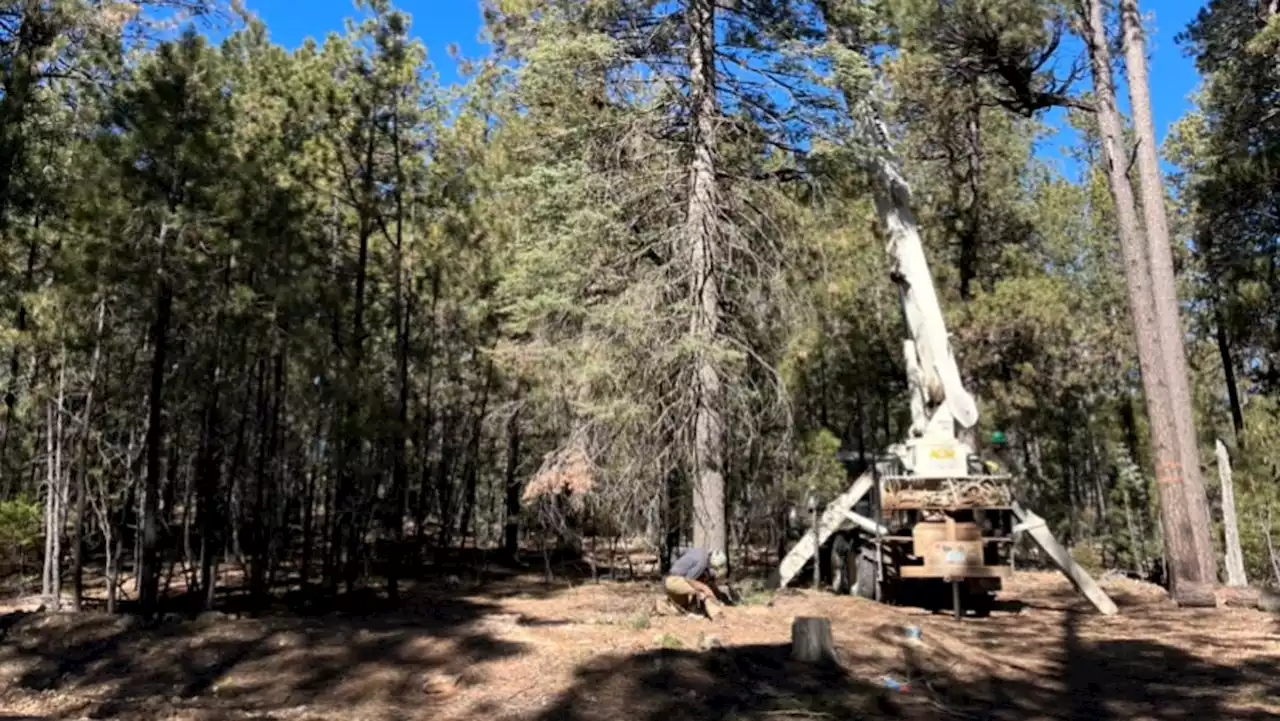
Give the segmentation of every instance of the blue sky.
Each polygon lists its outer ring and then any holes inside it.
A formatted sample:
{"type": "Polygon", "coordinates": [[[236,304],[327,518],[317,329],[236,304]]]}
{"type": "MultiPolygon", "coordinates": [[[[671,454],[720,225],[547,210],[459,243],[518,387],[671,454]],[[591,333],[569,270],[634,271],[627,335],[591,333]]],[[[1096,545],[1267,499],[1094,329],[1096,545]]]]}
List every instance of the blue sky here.
{"type": "MultiPolygon", "coordinates": [[[[1189,108],[1188,96],[1197,87],[1198,79],[1193,62],[1174,41],[1175,36],[1185,28],[1204,3],[1193,0],[1142,0],[1143,11],[1155,18],[1149,26],[1149,50],[1151,54],[1151,86],[1156,126],[1162,142],[1169,127],[1189,108]]],[[[442,82],[452,82],[457,76],[447,48],[455,43],[465,55],[475,57],[485,51],[478,40],[482,22],[479,0],[399,0],[398,6],[413,16],[416,33],[429,47],[432,60],[442,82]]],[[[354,0],[246,0],[248,7],[266,22],[275,41],[292,49],[309,37],[321,39],[331,31],[341,31],[344,19],[355,14],[354,0]]],[[[1062,137],[1041,147],[1040,157],[1060,163],[1059,168],[1070,175],[1075,168],[1062,154],[1063,147],[1071,142],[1071,137],[1062,137]]]]}

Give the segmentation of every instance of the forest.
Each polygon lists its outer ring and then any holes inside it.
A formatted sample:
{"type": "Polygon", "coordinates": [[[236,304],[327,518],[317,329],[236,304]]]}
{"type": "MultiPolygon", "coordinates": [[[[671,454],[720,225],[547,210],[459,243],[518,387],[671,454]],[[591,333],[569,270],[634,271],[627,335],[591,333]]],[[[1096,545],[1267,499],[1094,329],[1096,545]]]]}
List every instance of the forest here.
{"type": "Polygon", "coordinates": [[[775,721],[786,718],[1267,719],[1280,712],[1280,624],[1280,495],[1280,1],[1206,0],[1190,23],[1157,36],[1192,58],[1200,82],[1181,119],[1157,130],[1150,96],[1166,79],[1151,57],[1153,16],[1134,0],[481,0],[480,52],[424,45],[418,34],[444,2],[355,0],[343,28],[287,48],[241,0],[0,0],[0,718],[277,719],[365,718],[775,721]],[[1122,609],[1101,619],[1025,544],[991,618],[942,621],[910,609],[763,582],[805,530],[805,510],[845,493],[856,466],[917,431],[919,414],[895,241],[900,222],[917,225],[954,357],[979,419],[966,437],[1122,609]],[[690,547],[724,555],[738,592],[720,620],[664,616],[653,586],[690,547]],[[786,653],[791,619],[819,618],[839,650],[839,670],[807,671],[786,653]],[[1221,594],[1252,585],[1258,609],[1236,607],[1221,594]]]}
{"type": "Polygon", "coordinates": [[[464,557],[546,559],[627,545],[665,559],[688,543],[727,550],[734,564],[775,563],[787,544],[786,513],[809,493],[835,494],[848,482],[839,455],[873,453],[903,436],[909,423],[901,313],[874,201],[867,108],[883,119],[908,182],[960,368],[981,409],[980,441],[999,431],[1020,492],[1086,566],[1153,580],[1168,574],[1159,471],[1174,418],[1191,511],[1216,560],[1225,551],[1215,446],[1230,449],[1244,571],[1254,583],[1280,582],[1280,220],[1272,196],[1280,187],[1280,8],[1257,0],[1211,0],[1178,36],[1202,77],[1193,106],[1157,148],[1134,81],[1144,33],[1138,2],[1014,0],[804,1],[486,0],[483,57],[460,58],[464,82],[442,85],[408,15],[384,0],[359,0],[344,31],[288,49],[244,8],[211,0],[7,0],[0,4],[0,550],[9,575],[42,579],[46,597],[79,610],[92,586],[112,611],[126,596],[150,612],[178,587],[201,609],[234,584],[262,604],[283,587],[333,594],[373,584],[393,598],[426,566],[464,557]],[[1186,352],[1153,355],[1175,369],[1166,377],[1140,365],[1143,317],[1132,293],[1132,239],[1158,247],[1150,280],[1186,352]],[[1037,147],[1069,127],[1075,175],[1046,160],[1037,147]],[[1158,416],[1147,384],[1160,377],[1173,399],[1158,416]]]}

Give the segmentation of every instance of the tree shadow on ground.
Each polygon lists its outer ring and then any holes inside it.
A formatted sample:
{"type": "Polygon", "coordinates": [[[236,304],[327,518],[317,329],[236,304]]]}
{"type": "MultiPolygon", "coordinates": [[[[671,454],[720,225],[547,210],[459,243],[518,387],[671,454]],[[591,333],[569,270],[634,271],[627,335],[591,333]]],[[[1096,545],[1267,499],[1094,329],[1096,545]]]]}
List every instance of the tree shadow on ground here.
{"type": "Polygon", "coordinates": [[[1035,718],[1092,721],[1135,719],[1170,721],[1230,718],[1240,721],[1275,719],[1277,707],[1262,707],[1280,697],[1280,656],[1219,664],[1159,642],[1158,630],[1150,640],[1084,640],[1080,632],[1081,615],[1074,612],[1065,615],[1060,646],[1050,657],[1049,672],[1028,672],[1015,666],[1016,652],[1010,649],[1007,668],[995,656],[976,663],[926,646],[914,649],[906,644],[893,676],[910,682],[909,693],[889,691],[871,669],[885,666],[858,648],[840,649],[847,671],[816,671],[790,660],[788,646],[741,647],[704,652],[660,651],[598,659],[579,668],[574,685],[537,718],[541,721],[693,721],[744,721],[748,719],[819,718],[926,719],[953,718],[1017,720],[1035,718]]]}
{"type": "Polygon", "coordinates": [[[0,618],[0,663],[19,670],[14,686],[32,692],[59,692],[86,698],[81,714],[112,719],[131,711],[143,699],[168,699],[177,706],[255,713],[313,704],[341,707],[370,703],[405,709],[405,717],[431,700],[423,691],[424,682],[441,675],[466,684],[483,682],[484,663],[522,654],[526,644],[503,639],[492,623],[510,623],[497,605],[481,600],[436,594],[432,599],[409,598],[394,607],[376,605],[361,609],[348,602],[330,614],[294,615],[281,611],[254,618],[233,618],[218,612],[191,621],[169,613],[157,624],[145,624],[135,616],[12,614],[0,618]]]}
{"type": "Polygon", "coordinates": [[[893,702],[872,683],[854,678],[841,670],[800,665],[790,660],[788,647],[759,645],[718,649],[705,652],[663,649],[633,655],[601,657],[588,662],[575,673],[575,685],[537,717],[544,721],[610,721],[625,718],[631,721],[721,721],[773,715],[860,718],[893,709],[893,702]]]}

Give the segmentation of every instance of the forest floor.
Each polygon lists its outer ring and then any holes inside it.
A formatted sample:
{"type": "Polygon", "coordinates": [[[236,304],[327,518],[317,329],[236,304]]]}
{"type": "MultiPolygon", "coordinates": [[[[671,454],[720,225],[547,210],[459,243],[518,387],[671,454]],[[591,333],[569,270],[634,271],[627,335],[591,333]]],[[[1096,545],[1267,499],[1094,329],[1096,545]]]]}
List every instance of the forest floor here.
{"type": "Polygon", "coordinates": [[[305,616],[283,610],[255,618],[213,614],[193,620],[171,618],[153,629],[121,616],[29,613],[0,606],[0,720],[114,718],[163,721],[362,719],[457,721],[464,719],[555,721],[727,721],[803,719],[1057,719],[1255,720],[1280,718],[1280,618],[1245,609],[1178,610],[1159,588],[1122,579],[1103,583],[1122,608],[1112,619],[1096,615],[1057,575],[1020,572],[1001,595],[1001,605],[990,618],[963,620],[818,592],[757,593],[716,621],[655,613],[660,585],[616,582],[548,585],[538,576],[514,576],[477,585],[458,582],[417,589],[394,611],[366,598],[359,609],[305,616]],[[788,659],[791,620],[799,616],[829,616],[843,667],[823,672],[797,665],[788,659]],[[921,628],[921,641],[904,641],[903,626],[921,628]],[[886,676],[909,685],[903,691],[886,688],[886,676]]]}

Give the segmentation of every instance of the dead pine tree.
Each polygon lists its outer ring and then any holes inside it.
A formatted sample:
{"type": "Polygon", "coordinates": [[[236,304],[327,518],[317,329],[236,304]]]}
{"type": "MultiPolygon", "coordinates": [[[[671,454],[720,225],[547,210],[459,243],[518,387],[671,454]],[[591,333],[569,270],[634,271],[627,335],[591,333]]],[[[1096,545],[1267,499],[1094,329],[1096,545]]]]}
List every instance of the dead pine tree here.
{"type": "Polygon", "coordinates": [[[1215,448],[1221,486],[1227,583],[1231,587],[1247,587],[1248,583],[1242,553],[1229,453],[1226,445],[1219,438],[1215,448]]]}

